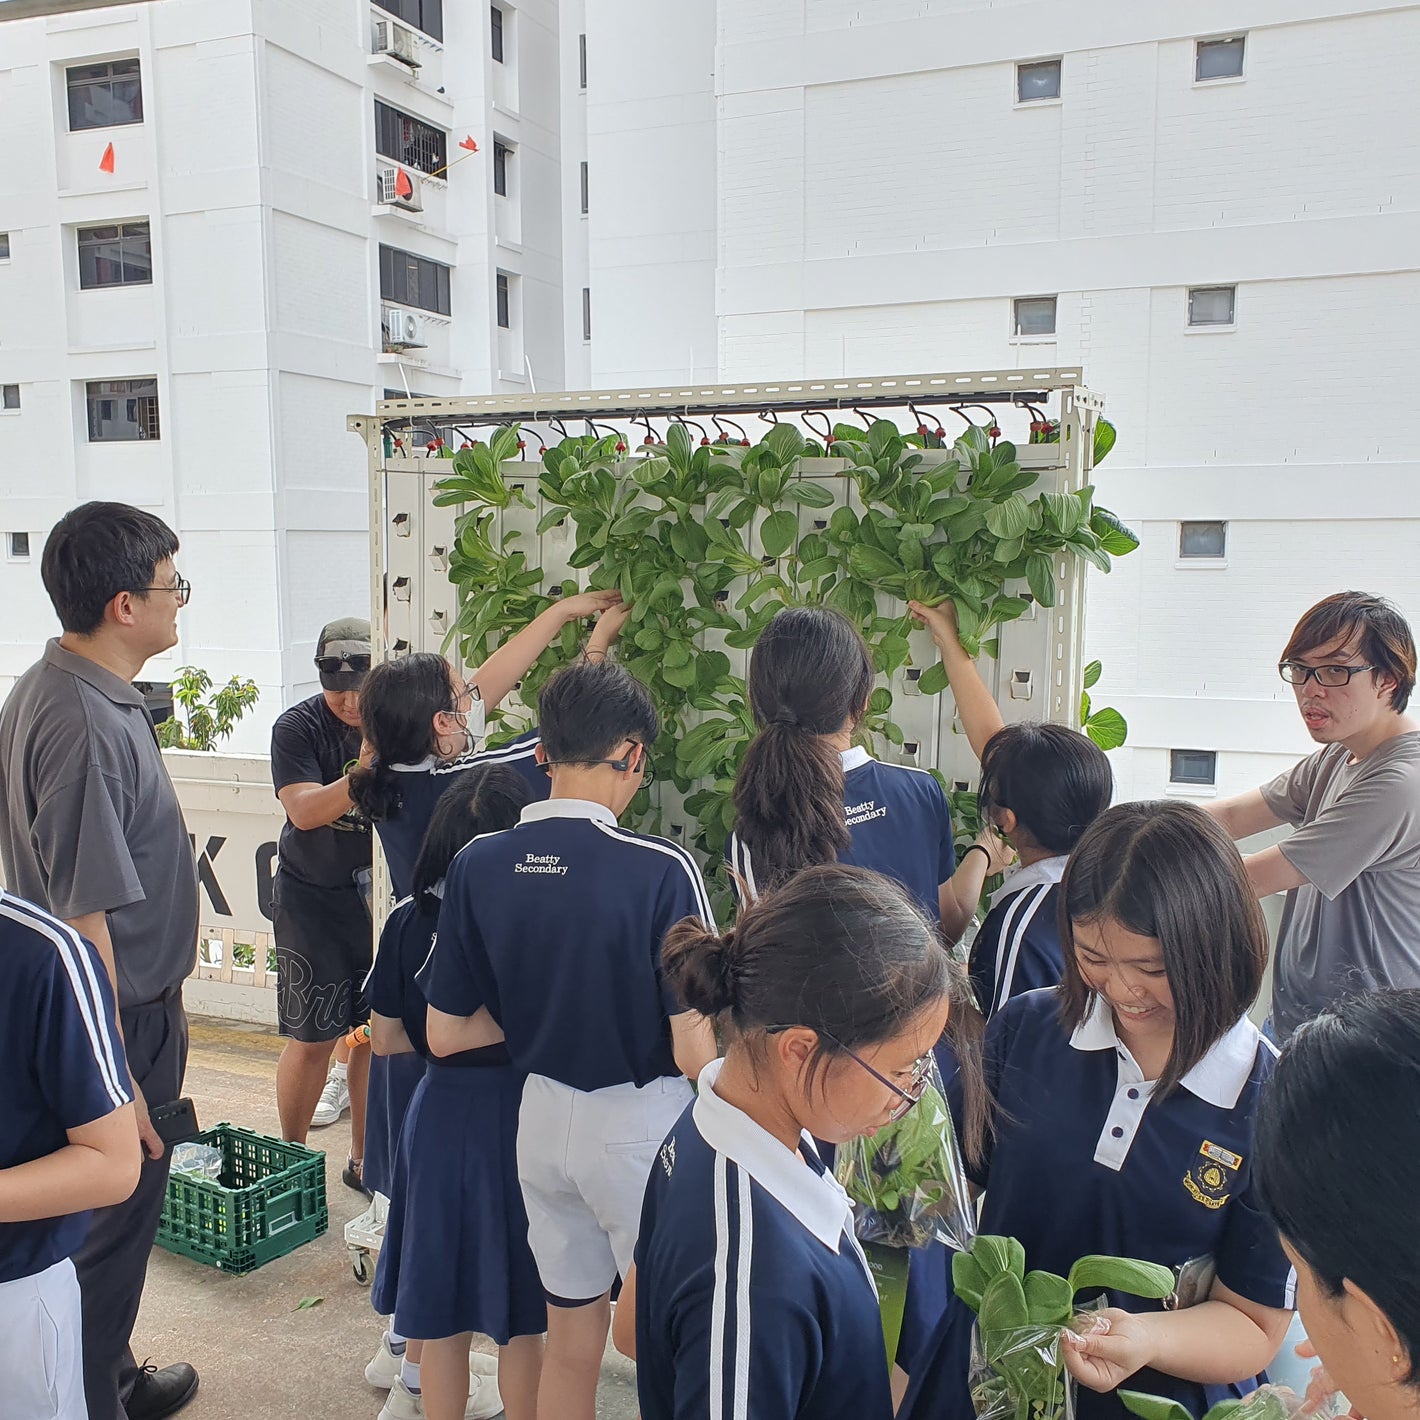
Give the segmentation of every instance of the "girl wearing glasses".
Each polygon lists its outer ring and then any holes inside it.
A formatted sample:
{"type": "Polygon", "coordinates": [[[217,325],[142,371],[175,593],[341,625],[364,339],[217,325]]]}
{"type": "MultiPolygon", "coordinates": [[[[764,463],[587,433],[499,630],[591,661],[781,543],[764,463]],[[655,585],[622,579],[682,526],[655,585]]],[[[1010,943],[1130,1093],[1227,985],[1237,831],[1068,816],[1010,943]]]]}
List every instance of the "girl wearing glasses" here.
{"type": "MultiPolygon", "coordinates": [[[[849,1199],[818,1157],[812,1136],[837,1144],[880,1128],[911,1106],[921,1089],[923,1064],[947,1022],[953,968],[933,926],[897,884],[860,868],[832,865],[806,869],[742,911],[735,929],[720,935],[689,919],[670,931],[662,954],[667,980],[688,1006],[714,1018],[726,1041],[726,1056],[702,1068],[698,1094],[662,1144],[645,1196],[633,1286],[639,1402],[645,1420],[721,1415],[727,1420],[890,1420],[893,1412],[875,1288],[854,1235],[849,1199]]],[[[630,1347],[619,1316],[618,1343],[630,1347]]]]}
{"type": "Polygon", "coordinates": [[[413,868],[436,802],[461,772],[477,765],[503,764],[523,776],[535,801],[548,798],[548,782],[534,758],[540,736],[535,729],[496,749],[474,753],[476,743],[483,737],[485,712],[495,709],[567,624],[601,613],[588,641],[587,656],[604,656],[630,613],[616,591],[564,596],[487,659],[466,684],[442,656],[418,652],[383,662],[371,671],[361,691],[361,721],[370,761],[350,775],[350,797],[376,827],[397,899],[409,895],[413,868]]]}
{"type": "MultiPolygon", "coordinates": [[[[1253,1177],[1253,1134],[1260,1094],[1277,1054],[1245,1014],[1259,990],[1267,951],[1266,928],[1236,851],[1219,828],[1194,806],[1181,803],[1130,803],[1108,810],[1089,828],[1071,855],[1061,885],[1063,939],[1068,943],[1061,986],[1017,996],[996,1014],[986,1032],[985,1074],[993,1096],[993,1130],[988,1156],[966,1171],[985,1192],[980,1231],[1018,1238],[1029,1268],[1065,1274],[1080,1256],[1099,1253],[1141,1258],[1174,1268],[1180,1279],[1174,1310],[1130,1298],[1106,1296],[1109,1332],[1066,1346],[1066,1364],[1083,1388],[1076,1408],[1081,1420],[1124,1420],[1117,1386],[1176,1398],[1195,1416],[1223,1397],[1243,1393],[1276,1353],[1291,1319],[1291,1275],[1274,1230],[1260,1212],[1253,1177]]],[[[903,1420],[972,1414],[967,1378],[972,1314],[954,1299],[908,1389],[903,1420]]]]}

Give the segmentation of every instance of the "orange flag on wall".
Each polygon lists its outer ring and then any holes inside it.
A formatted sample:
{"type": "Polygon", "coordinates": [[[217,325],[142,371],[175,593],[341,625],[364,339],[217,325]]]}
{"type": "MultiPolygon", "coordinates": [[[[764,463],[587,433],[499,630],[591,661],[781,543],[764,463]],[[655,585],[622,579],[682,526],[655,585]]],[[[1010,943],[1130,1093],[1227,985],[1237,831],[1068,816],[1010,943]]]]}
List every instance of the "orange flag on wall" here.
{"type": "Polygon", "coordinates": [[[111,141],[106,147],[99,163],[99,170],[112,175],[115,171],[115,157],[114,146],[111,141]]]}
{"type": "Polygon", "coordinates": [[[396,169],[397,173],[395,188],[398,197],[407,199],[413,196],[413,185],[407,172],[401,167],[396,169]]]}
{"type": "Polygon", "coordinates": [[[474,138],[470,135],[461,140],[458,146],[472,152],[478,152],[478,146],[474,138]]]}

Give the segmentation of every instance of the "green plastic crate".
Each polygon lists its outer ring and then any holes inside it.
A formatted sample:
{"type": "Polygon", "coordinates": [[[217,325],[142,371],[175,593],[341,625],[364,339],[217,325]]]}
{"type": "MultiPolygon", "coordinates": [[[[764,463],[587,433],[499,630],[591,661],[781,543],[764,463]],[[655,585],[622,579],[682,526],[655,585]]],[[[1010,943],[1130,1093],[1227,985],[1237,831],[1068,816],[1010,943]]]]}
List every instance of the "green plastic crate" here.
{"type": "Polygon", "coordinates": [[[223,1158],[222,1176],[217,1180],[171,1171],[156,1242],[163,1248],[235,1274],[245,1274],[323,1234],[328,1228],[324,1153],[224,1123],[199,1133],[197,1141],[220,1147],[223,1158]]]}

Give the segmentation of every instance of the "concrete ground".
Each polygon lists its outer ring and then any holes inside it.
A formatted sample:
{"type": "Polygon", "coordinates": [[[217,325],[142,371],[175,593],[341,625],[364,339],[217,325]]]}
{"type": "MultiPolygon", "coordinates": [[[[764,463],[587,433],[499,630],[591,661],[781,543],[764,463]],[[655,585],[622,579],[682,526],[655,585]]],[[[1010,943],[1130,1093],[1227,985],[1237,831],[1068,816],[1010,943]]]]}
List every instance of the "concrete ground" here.
{"type": "MultiPolygon", "coordinates": [[[[384,1397],[365,1383],[362,1370],[379,1343],[382,1326],[370,1307],[370,1290],[355,1283],[343,1237],[344,1224],[364,1211],[365,1199],[342,1184],[340,1176],[350,1144],[349,1115],[332,1127],[311,1133],[310,1145],[326,1150],[330,1227],[325,1235],[243,1277],[230,1276],[191,1260],[155,1248],[132,1344],[136,1355],[159,1364],[189,1360],[202,1376],[199,1394],[183,1412],[185,1420],[265,1420],[269,1417],[299,1417],[303,1420],[376,1420],[384,1397]],[[300,1309],[297,1304],[307,1297],[321,1297],[320,1305],[300,1309]]],[[[261,1028],[194,1018],[187,1084],[203,1127],[226,1121],[278,1136],[274,1082],[280,1039],[261,1028]]],[[[596,1413],[604,1420],[629,1420],[637,1414],[633,1366],[608,1349],[596,1413]]]]}

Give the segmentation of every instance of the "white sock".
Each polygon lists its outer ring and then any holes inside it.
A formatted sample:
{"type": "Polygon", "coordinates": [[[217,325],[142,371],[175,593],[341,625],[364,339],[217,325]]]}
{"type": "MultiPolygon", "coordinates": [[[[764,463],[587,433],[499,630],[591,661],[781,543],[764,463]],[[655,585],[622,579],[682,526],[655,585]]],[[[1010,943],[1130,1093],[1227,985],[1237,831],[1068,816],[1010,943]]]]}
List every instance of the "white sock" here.
{"type": "Polygon", "coordinates": [[[386,1341],[393,1355],[402,1356],[405,1350],[408,1338],[404,1337],[391,1329],[385,1332],[386,1341]]]}
{"type": "Polygon", "coordinates": [[[421,1390],[420,1381],[420,1365],[409,1360],[406,1356],[401,1363],[401,1379],[405,1387],[413,1394],[420,1394],[421,1390]]]}
{"type": "Polygon", "coordinates": [[[332,1061],[329,1072],[328,1078],[337,1078],[343,1081],[346,1080],[347,1072],[347,1065],[336,1061],[332,1061]]]}

